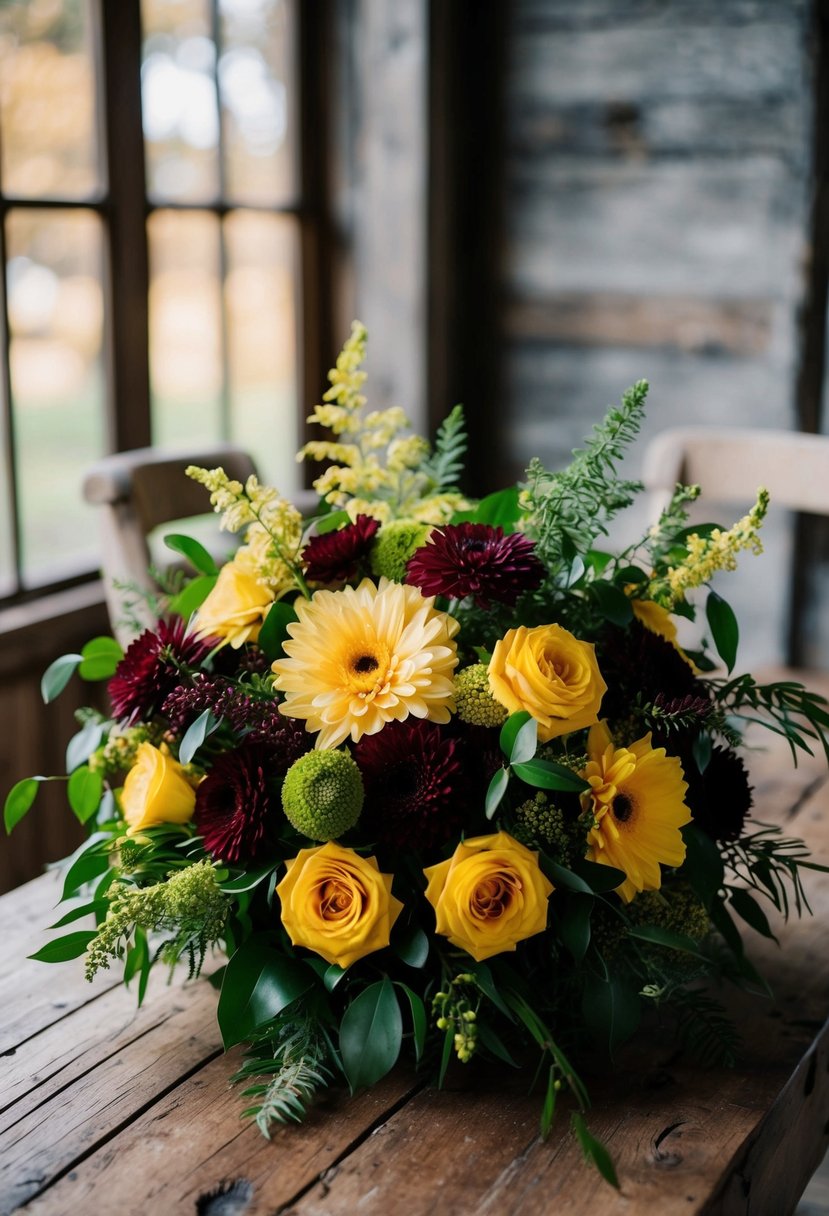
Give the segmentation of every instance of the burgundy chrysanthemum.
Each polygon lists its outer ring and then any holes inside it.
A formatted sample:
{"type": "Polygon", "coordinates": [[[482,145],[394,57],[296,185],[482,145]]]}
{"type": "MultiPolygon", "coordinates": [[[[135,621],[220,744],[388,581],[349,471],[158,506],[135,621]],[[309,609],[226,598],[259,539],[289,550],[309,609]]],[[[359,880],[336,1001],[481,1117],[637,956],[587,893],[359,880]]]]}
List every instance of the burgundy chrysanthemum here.
{"type": "Polygon", "coordinates": [[[210,639],[200,639],[186,632],[186,623],[179,617],[170,622],[160,620],[155,630],[147,630],[129,645],[107,686],[115,718],[131,723],[148,718],[160,709],[165,697],[181,681],[181,667],[196,667],[216,642],[210,639]]]}
{"type": "Polygon", "coordinates": [[[207,775],[198,786],[194,819],[196,827],[203,839],[205,849],[212,858],[231,863],[247,862],[255,858],[269,842],[281,815],[279,799],[269,788],[274,776],[272,752],[264,746],[245,744],[238,749],[224,753],[217,757],[207,775]]]}
{"type": "Polygon", "coordinates": [[[745,820],[752,806],[753,798],[747,772],[741,758],[731,749],[714,747],[703,773],[700,772],[691,754],[681,756],[688,788],[686,802],[692,813],[694,822],[715,841],[735,841],[741,836],[745,820]]]}
{"type": "Polygon", "coordinates": [[[367,560],[372,540],[379,527],[379,521],[367,515],[358,515],[356,521],[339,530],[312,537],[304,548],[301,555],[307,580],[327,584],[346,582],[358,576],[361,567],[367,560]]]}
{"type": "Polygon", "coordinates": [[[533,541],[519,533],[504,535],[502,528],[484,524],[463,523],[434,529],[427,544],[420,547],[407,562],[406,582],[419,587],[425,595],[437,595],[461,599],[471,595],[479,606],[487,608],[494,602],[512,606],[524,592],[537,588],[543,579],[544,567],[535,554],[533,541]]]}
{"type": "Polygon", "coordinates": [[[462,740],[446,735],[434,724],[420,720],[390,723],[376,734],[363,736],[355,747],[354,755],[363,777],[366,795],[360,824],[369,834],[397,848],[427,849],[444,842],[461,827],[468,800],[468,783],[464,774],[464,749],[462,740]]]}

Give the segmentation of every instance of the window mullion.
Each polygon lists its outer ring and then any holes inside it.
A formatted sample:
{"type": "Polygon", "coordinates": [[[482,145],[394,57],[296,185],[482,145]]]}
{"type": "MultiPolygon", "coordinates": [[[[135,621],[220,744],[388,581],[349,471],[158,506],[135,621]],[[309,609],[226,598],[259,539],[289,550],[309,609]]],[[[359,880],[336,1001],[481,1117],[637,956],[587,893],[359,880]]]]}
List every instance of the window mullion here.
{"type": "Polygon", "coordinates": [[[111,448],[119,451],[148,445],[151,440],[150,411],[148,292],[149,278],[146,221],[146,195],[140,71],[142,38],[140,0],[99,0],[102,46],[106,160],[108,181],[109,310],[109,415],[111,448]]]}
{"type": "Polygon", "coordinates": [[[0,446],[3,450],[6,473],[7,505],[11,519],[10,535],[12,563],[15,581],[10,593],[15,594],[20,592],[22,584],[21,551],[21,524],[18,506],[18,484],[13,412],[10,361],[10,329],[8,308],[6,268],[7,264],[6,229],[6,211],[4,207],[0,215],[0,264],[2,281],[0,285],[0,350],[7,352],[2,360],[2,384],[0,388],[0,426],[2,430],[0,446]]]}

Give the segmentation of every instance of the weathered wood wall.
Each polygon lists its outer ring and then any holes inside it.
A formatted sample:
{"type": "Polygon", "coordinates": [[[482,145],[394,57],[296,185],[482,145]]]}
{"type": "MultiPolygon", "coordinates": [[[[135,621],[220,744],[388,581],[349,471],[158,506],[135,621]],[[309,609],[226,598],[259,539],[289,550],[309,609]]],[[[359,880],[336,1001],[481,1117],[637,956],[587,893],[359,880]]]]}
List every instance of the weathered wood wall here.
{"type": "MultiPolygon", "coordinates": [[[[500,275],[503,402],[498,440],[505,480],[518,476],[532,454],[556,468],[627,385],[642,376],[652,382],[648,431],[688,422],[787,427],[796,425],[793,398],[797,364],[797,314],[803,291],[810,166],[810,5],[801,0],[514,0],[507,37],[504,191],[505,242],[500,275]]],[[[726,592],[744,617],[744,662],[780,656],[785,629],[791,522],[780,515],[767,528],[768,558],[738,590],[732,580],[726,592]]],[[[635,476],[642,443],[630,461],[635,476]]]]}

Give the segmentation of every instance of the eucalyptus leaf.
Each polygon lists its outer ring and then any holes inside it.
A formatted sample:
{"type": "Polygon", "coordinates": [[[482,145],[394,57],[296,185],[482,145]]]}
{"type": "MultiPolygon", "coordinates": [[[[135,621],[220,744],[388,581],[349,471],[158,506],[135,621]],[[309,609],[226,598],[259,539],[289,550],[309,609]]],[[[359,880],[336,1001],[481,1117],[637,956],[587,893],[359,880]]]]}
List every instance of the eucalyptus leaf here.
{"type": "Polygon", "coordinates": [[[505,794],[509,782],[510,768],[499,768],[494,774],[489,784],[485,799],[485,813],[488,820],[493,817],[505,794]]]}
{"type": "Polygon", "coordinates": [[[109,723],[90,721],[68,741],[66,752],[66,773],[71,773],[81,765],[85,763],[99,746],[108,728],[109,723]]]}
{"type": "Polygon", "coordinates": [[[45,778],[39,777],[29,777],[17,782],[10,790],[6,797],[4,805],[4,822],[7,835],[11,834],[12,830],[24,817],[35,801],[39,786],[45,778]]]}
{"type": "Polygon", "coordinates": [[[535,755],[538,743],[538,721],[532,717],[519,728],[515,737],[509,757],[510,765],[515,766],[530,761],[535,755]]]}
{"type": "Polygon", "coordinates": [[[525,762],[512,764],[512,769],[521,780],[534,788],[549,789],[567,792],[580,793],[589,789],[590,785],[571,769],[551,761],[534,758],[525,762]]]}
{"type": "Polygon", "coordinates": [[[123,649],[115,639],[109,636],[100,636],[92,639],[84,645],[81,651],[82,661],[79,667],[79,674],[82,679],[93,682],[111,679],[114,674],[118,665],[124,656],[123,649]]]}
{"type": "Polygon", "coordinates": [[[401,960],[412,968],[419,969],[425,965],[429,954],[429,939],[419,925],[413,923],[400,930],[397,934],[393,934],[391,944],[394,951],[401,960]]]}
{"type": "Polygon", "coordinates": [[[499,745],[505,756],[509,758],[514,747],[517,736],[521,730],[532,718],[528,711],[522,710],[509,715],[501,728],[499,738],[499,745]]]}
{"type": "Polygon", "coordinates": [[[166,546],[173,551],[179,553],[186,558],[200,574],[211,576],[219,574],[215,560],[209,552],[200,542],[193,538],[182,534],[166,534],[163,539],[166,546]]]}
{"type": "Polygon", "coordinates": [[[100,772],[83,765],[75,770],[68,779],[67,793],[70,806],[79,822],[86,823],[97,811],[101,802],[103,790],[103,778],[100,772]]]}
{"type": "Polygon", "coordinates": [[[346,1009],[340,1025],[339,1042],[344,1071],[352,1093],[376,1083],[391,1070],[398,1058],[402,1042],[402,1018],[398,1001],[391,981],[386,977],[362,990],[346,1009]]]}
{"type": "Polygon", "coordinates": [[[190,726],[183,737],[179,746],[179,759],[181,764],[186,765],[190,763],[207,737],[217,729],[221,722],[221,718],[216,718],[210,709],[206,709],[198,716],[190,726]]]}
{"type": "Polygon", "coordinates": [[[47,668],[42,677],[40,686],[42,698],[45,704],[49,704],[56,699],[64,689],[82,661],[82,656],[77,654],[68,654],[57,659],[47,668]]]}

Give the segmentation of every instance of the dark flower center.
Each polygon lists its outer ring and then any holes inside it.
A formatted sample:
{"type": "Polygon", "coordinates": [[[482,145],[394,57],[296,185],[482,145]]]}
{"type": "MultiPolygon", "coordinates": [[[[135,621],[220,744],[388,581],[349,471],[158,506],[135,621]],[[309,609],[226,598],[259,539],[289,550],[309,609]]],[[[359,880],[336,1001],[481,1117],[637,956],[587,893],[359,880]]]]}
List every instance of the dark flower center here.
{"type": "Polygon", "coordinates": [[[377,669],[379,665],[377,659],[372,655],[365,654],[361,656],[354,661],[353,666],[353,670],[360,674],[365,674],[370,673],[377,669]]]}
{"type": "Polygon", "coordinates": [[[618,821],[624,823],[628,821],[632,814],[634,809],[634,803],[626,794],[618,794],[613,801],[612,808],[614,816],[618,821]]]}

